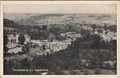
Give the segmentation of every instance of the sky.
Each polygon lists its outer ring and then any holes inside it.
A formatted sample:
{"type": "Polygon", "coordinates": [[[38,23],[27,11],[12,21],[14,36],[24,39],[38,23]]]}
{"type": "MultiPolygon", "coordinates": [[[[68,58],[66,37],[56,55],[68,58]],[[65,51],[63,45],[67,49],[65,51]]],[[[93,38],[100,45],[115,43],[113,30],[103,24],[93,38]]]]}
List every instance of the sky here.
{"type": "Polygon", "coordinates": [[[10,5],[12,4],[6,4],[5,6],[4,4],[3,12],[6,13],[47,13],[45,14],[52,13],[58,13],[58,14],[62,13],[66,14],[64,13],[79,13],[94,14],[116,14],[117,8],[118,7],[114,4],[35,4],[37,5],[33,4],[26,4],[28,5],[22,4],[16,4],[10,5]]]}

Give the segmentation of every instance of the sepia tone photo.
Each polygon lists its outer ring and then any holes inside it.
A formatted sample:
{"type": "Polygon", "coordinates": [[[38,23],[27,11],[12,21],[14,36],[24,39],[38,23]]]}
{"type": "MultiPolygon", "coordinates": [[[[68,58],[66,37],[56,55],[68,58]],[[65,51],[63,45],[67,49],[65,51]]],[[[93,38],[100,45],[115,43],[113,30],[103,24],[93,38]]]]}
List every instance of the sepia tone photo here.
{"type": "Polygon", "coordinates": [[[116,75],[117,73],[117,5],[115,4],[58,4],[60,5],[54,4],[13,4],[7,4],[3,6],[3,42],[4,40],[3,47],[3,74],[6,75],[116,75]]]}

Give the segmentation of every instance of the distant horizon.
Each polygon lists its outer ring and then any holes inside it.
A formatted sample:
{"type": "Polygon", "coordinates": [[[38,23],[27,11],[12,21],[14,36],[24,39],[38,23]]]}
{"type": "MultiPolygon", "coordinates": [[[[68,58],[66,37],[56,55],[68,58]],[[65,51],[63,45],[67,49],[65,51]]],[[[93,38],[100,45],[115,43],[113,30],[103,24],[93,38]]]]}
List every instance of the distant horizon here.
{"type": "Polygon", "coordinates": [[[40,15],[45,14],[65,14],[63,15],[72,14],[81,14],[85,15],[90,14],[96,14],[101,15],[99,14],[111,15],[116,15],[118,13],[5,13],[5,12],[2,14],[42,14],[40,15]]]}

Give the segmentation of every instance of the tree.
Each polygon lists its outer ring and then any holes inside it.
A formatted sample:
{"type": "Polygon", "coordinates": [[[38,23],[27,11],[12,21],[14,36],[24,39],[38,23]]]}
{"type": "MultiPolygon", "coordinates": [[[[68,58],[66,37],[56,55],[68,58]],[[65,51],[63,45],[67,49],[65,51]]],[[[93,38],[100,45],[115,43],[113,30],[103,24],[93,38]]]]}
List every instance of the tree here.
{"type": "Polygon", "coordinates": [[[4,44],[5,46],[8,42],[8,37],[5,33],[4,35],[4,44]]]}
{"type": "Polygon", "coordinates": [[[108,44],[108,49],[112,51],[116,51],[117,47],[116,48],[117,42],[116,40],[111,40],[108,44]]]}
{"type": "Polygon", "coordinates": [[[74,41],[74,48],[78,48],[87,49],[100,49],[101,48],[100,45],[101,40],[100,36],[96,35],[91,35],[93,34],[89,35],[85,35],[84,37],[79,38],[74,41]]]}
{"type": "Polygon", "coordinates": [[[4,22],[3,22],[5,27],[10,27],[14,28],[18,27],[18,24],[15,22],[11,20],[5,19],[4,18],[4,22]]]}
{"type": "Polygon", "coordinates": [[[50,29],[50,33],[52,33],[56,35],[59,35],[60,33],[60,28],[54,27],[54,26],[50,29]]]}
{"type": "Polygon", "coordinates": [[[21,45],[23,45],[25,41],[25,38],[23,34],[20,34],[18,38],[19,41],[21,45]]]}
{"type": "Polygon", "coordinates": [[[96,24],[93,24],[92,26],[94,33],[97,26],[96,25],[96,24]]]}
{"type": "Polygon", "coordinates": [[[25,53],[29,52],[29,47],[30,46],[26,45],[22,47],[22,51],[25,53]]]}
{"type": "Polygon", "coordinates": [[[47,26],[45,25],[42,27],[43,28],[41,29],[46,31],[47,30],[47,26]]]}
{"type": "Polygon", "coordinates": [[[7,34],[4,34],[4,52],[7,53],[8,51],[8,47],[6,46],[8,42],[8,38],[7,34]]]}
{"type": "Polygon", "coordinates": [[[41,37],[43,39],[48,39],[50,34],[48,31],[42,31],[40,36],[38,37],[41,37]]]}
{"type": "Polygon", "coordinates": [[[55,35],[55,39],[59,40],[63,40],[63,37],[61,35],[62,29],[61,28],[53,27],[50,29],[50,33],[54,34],[55,35]]]}
{"type": "Polygon", "coordinates": [[[84,36],[89,35],[90,35],[90,30],[86,30],[84,29],[80,31],[81,36],[82,35],[86,35],[84,36]]]}
{"type": "Polygon", "coordinates": [[[94,49],[100,49],[101,48],[100,45],[101,40],[100,36],[96,35],[92,35],[87,38],[90,39],[92,42],[91,48],[94,49]]]}
{"type": "Polygon", "coordinates": [[[105,32],[107,30],[107,26],[105,22],[104,26],[105,32]]]}

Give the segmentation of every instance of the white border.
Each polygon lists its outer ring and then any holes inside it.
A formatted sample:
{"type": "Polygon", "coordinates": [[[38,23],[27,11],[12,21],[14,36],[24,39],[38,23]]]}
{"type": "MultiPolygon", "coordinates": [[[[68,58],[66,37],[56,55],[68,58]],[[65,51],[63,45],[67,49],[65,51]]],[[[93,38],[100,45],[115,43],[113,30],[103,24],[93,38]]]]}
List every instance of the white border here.
{"type": "Polygon", "coordinates": [[[118,1],[1,1],[0,6],[1,4],[0,9],[0,32],[1,30],[0,37],[1,35],[0,42],[0,53],[1,51],[0,56],[0,70],[1,68],[0,73],[0,78],[25,78],[27,77],[32,78],[36,77],[34,78],[81,78],[79,77],[84,78],[120,78],[120,73],[119,75],[120,71],[120,55],[119,51],[120,52],[119,45],[120,41],[119,38],[120,40],[120,35],[118,33],[120,33],[120,26],[119,28],[120,22],[120,17],[119,13],[120,15],[120,9],[119,11],[120,7],[120,2],[118,1]],[[43,75],[45,76],[41,75],[3,75],[3,6],[6,4],[27,4],[25,5],[30,4],[115,4],[117,5],[117,75],[43,75]]]}

